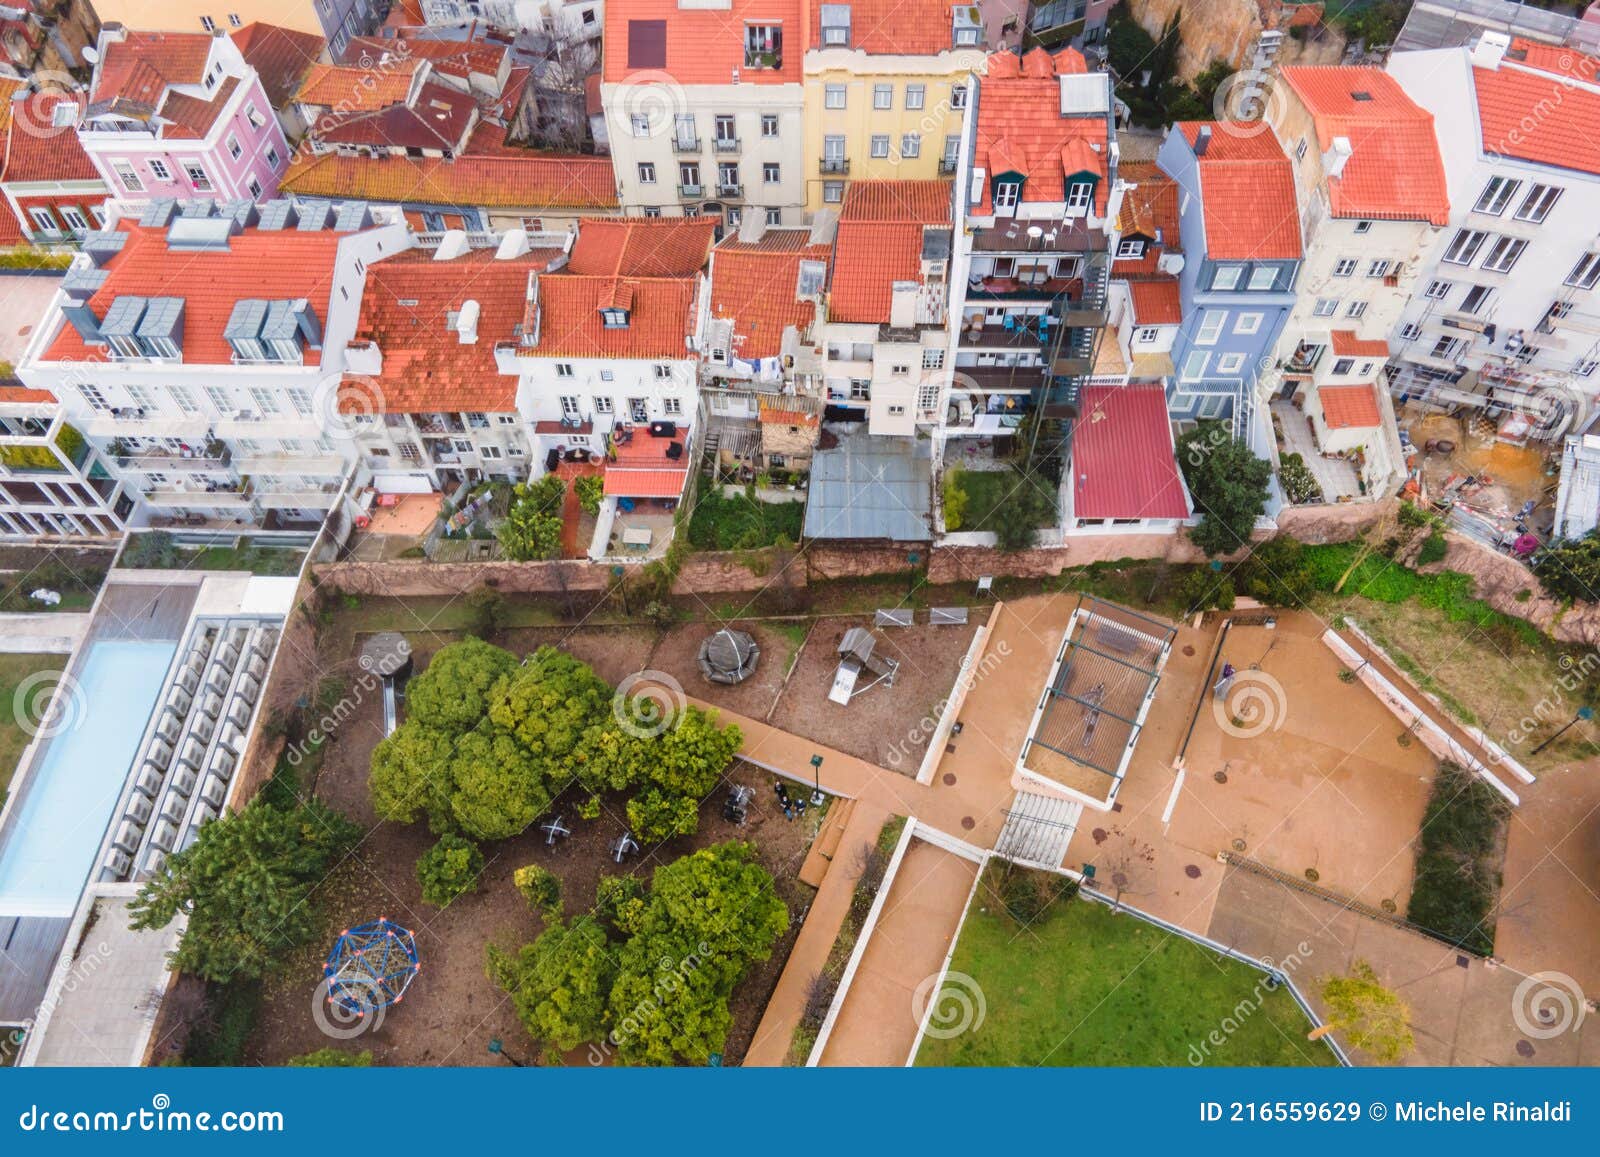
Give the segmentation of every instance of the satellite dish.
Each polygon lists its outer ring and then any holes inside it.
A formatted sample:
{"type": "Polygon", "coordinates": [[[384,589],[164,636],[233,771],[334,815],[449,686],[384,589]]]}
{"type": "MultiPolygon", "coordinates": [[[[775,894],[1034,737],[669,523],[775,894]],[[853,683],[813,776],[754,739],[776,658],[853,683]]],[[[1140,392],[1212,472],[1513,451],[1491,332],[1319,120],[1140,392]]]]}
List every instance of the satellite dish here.
{"type": "Polygon", "coordinates": [[[85,46],[81,51],[82,56],[85,61],[92,65],[98,63],[99,59],[99,54],[97,49],[93,46],[85,46]]]}

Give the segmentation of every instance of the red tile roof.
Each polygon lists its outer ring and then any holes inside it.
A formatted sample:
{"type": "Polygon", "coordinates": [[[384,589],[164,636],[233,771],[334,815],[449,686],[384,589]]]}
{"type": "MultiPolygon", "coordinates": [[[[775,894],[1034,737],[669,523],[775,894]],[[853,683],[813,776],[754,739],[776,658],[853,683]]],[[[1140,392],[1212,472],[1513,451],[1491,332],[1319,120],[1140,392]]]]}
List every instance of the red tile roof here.
{"type": "Polygon", "coordinates": [[[1372,384],[1344,386],[1323,386],[1317,390],[1322,408],[1325,424],[1329,429],[1374,428],[1381,424],[1381,414],[1372,384]]]}
{"type": "Polygon", "coordinates": [[[814,321],[815,303],[797,298],[800,265],[803,260],[827,263],[832,253],[828,246],[809,244],[809,230],[772,228],[753,244],[739,241],[736,235],[729,235],[712,253],[711,316],[733,320],[733,356],[751,360],[779,355],[785,330],[791,326],[803,335],[814,321]]]}
{"type": "Polygon", "coordinates": [[[1375,67],[1321,67],[1285,66],[1280,75],[1310,111],[1317,133],[1317,148],[1326,153],[1340,136],[1348,140],[1352,151],[1340,176],[1327,179],[1333,217],[1420,220],[1443,226],[1449,221],[1449,198],[1432,115],[1417,106],[1391,76],[1375,67]]]}
{"type": "Polygon", "coordinates": [[[4,159],[0,161],[0,183],[25,182],[90,181],[103,182],[73,128],[56,126],[54,119],[56,108],[64,103],[75,108],[77,102],[67,94],[32,91],[21,103],[11,99],[24,82],[10,78],[0,78],[0,141],[4,159]]]}
{"type": "Polygon", "coordinates": [[[1600,175],[1600,135],[1594,128],[1600,124],[1600,92],[1564,81],[1553,82],[1551,74],[1525,71],[1503,64],[1498,70],[1472,69],[1483,147],[1486,153],[1600,175]],[[1536,110],[1549,110],[1543,115],[1534,115],[1536,110]]]}
{"type": "Polygon", "coordinates": [[[1341,356],[1372,357],[1387,358],[1389,353],[1388,346],[1384,340],[1360,339],[1355,331],[1346,329],[1331,331],[1331,343],[1334,354],[1341,356]]]}
{"type": "Polygon", "coordinates": [[[423,62],[411,59],[393,61],[383,67],[367,68],[318,63],[309,69],[293,100],[299,103],[342,112],[371,111],[403,103],[410,92],[414,75],[423,62]]]}
{"type": "Polygon", "coordinates": [[[54,405],[57,401],[56,396],[49,390],[32,388],[19,385],[0,385],[0,404],[29,405],[54,405]]]}
{"type": "MultiPolygon", "coordinates": [[[[517,355],[536,357],[620,357],[681,360],[690,356],[686,344],[695,327],[696,278],[621,278],[572,275],[562,272],[539,278],[537,346],[520,346],[517,355]],[[627,327],[605,328],[600,313],[602,306],[615,300],[619,289],[633,294],[633,307],[627,327]]],[[[530,332],[528,320],[524,321],[524,332],[530,332]]]]}
{"type": "Polygon", "coordinates": [[[605,14],[603,79],[607,83],[659,84],[670,79],[680,84],[729,86],[737,71],[739,84],[800,83],[805,46],[804,0],[732,0],[722,9],[680,7],[676,0],[606,0],[605,14]],[[744,54],[746,30],[749,25],[779,25],[783,32],[780,68],[746,68],[744,54]]]}
{"type": "Polygon", "coordinates": [[[1140,237],[1151,241],[1140,258],[1116,257],[1113,262],[1114,276],[1121,279],[1159,274],[1158,259],[1165,252],[1181,252],[1182,246],[1180,214],[1181,187],[1153,164],[1133,162],[1119,165],[1119,176],[1128,185],[1119,214],[1119,228],[1123,238],[1140,237]]]}
{"type": "Polygon", "coordinates": [[[1136,324],[1143,326],[1179,325],[1182,320],[1181,296],[1177,279],[1172,276],[1135,280],[1128,282],[1136,324]]]}
{"type": "MultiPolygon", "coordinates": [[[[165,230],[122,222],[119,228],[130,235],[121,250],[106,262],[107,280],[89,301],[95,314],[103,318],[112,301],[121,295],[184,298],[183,351],[185,364],[232,365],[232,350],[223,333],[236,302],[246,299],[309,299],[320,322],[327,323],[337,250],[342,235],[325,230],[316,232],[247,230],[231,238],[229,250],[168,251],[165,230]]],[[[64,324],[42,361],[106,362],[106,348],[86,346],[73,326],[64,324]]]]}
{"type": "Polygon", "coordinates": [[[1072,460],[1075,517],[1096,519],[1122,518],[1181,519],[1190,515],[1177,467],[1164,390],[1160,385],[1092,386],[1082,391],[1081,413],[1073,429],[1072,460]]]}
{"type": "Polygon", "coordinates": [[[578,235],[570,251],[567,272],[580,275],[614,275],[626,277],[686,277],[704,269],[715,238],[717,220],[706,218],[639,218],[597,218],[580,221],[578,235]]]}
{"type": "Polygon", "coordinates": [[[764,424],[800,426],[812,428],[820,426],[820,415],[816,413],[782,408],[763,399],[759,404],[759,421],[764,424]]]}
{"type": "Polygon", "coordinates": [[[893,283],[900,281],[920,281],[924,226],[948,225],[951,218],[951,187],[948,181],[857,181],[848,184],[836,232],[828,309],[829,320],[844,322],[883,323],[889,321],[893,283]]]}
{"type": "Polygon", "coordinates": [[[386,56],[393,60],[427,60],[435,73],[466,81],[474,74],[497,77],[509,51],[506,46],[475,41],[449,40],[420,37],[401,36],[389,38],[365,37],[352,38],[342,60],[357,67],[370,68],[386,56]]]}
{"type": "Polygon", "coordinates": [[[1504,59],[1522,64],[1529,68],[1594,84],[1600,75],[1600,57],[1590,56],[1568,46],[1555,46],[1531,41],[1524,38],[1514,38],[1504,59]]]}
{"type": "Polygon", "coordinates": [[[392,156],[377,158],[345,157],[334,154],[297,156],[279,185],[284,192],[302,196],[338,198],[354,197],[377,202],[562,211],[590,211],[616,207],[618,201],[612,165],[607,157],[548,154],[518,149],[520,155],[460,156],[454,160],[392,156]]]}
{"type": "Polygon", "coordinates": [[[147,32],[128,30],[124,40],[107,42],[103,47],[104,54],[96,69],[89,101],[92,109],[116,104],[116,111],[137,115],[141,109],[147,114],[158,108],[163,93],[172,85],[194,85],[202,81],[214,38],[204,33],[147,32]]]}
{"type": "Polygon", "coordinates": [[[240,82],[234,77],[227,77],[208,97],[200,97],[171,91],[162,105],[160,116],[170,122],[163,127],[162,137],[172,139],[202,140],[207,136],[240,82]]]}
{"type": "Polygon", "coordinates": [[[312,131],[323,143],[453,151],[462,147],[476,122],[478,107],[474,97],[432,80],[423,83],[410,104],[400,103],[348,112],[331,111],[319,117],[312,131]]]}
{"type": "Polygon", "coordinates": [[[603,494],[608,497],[649,498],[676,498],[682,495],[688,474],[687,470],[654,470],[607,467],[605,471],[603,494]]]}
{"type": "Polygon", "coordinates": [[[1064,201],[1067,176],[1086,171],[1096,175],[1095,212],[1104,214],[1109,198],[1107,121],[1104,114],[1076,117],[1062,117],[1059,76],[1089,72],[1081,53],[1069,48],[1052,55],[1038,47],[1019,60],[1015,53],[994,53],[987,58],[987,74],[980,79],[974,155],[976,166],[986,171],[981,199],[972,212],[983,217],[992,213],[992,178],[1009,171],[1025,177],[1020,196],[1024,202],[1047,203],[1064,201]]]}
{"type": "Polygon", "coordinates": [[[355,340],[375,342],[382,353],[382,373],[372,378],[356,378],[341,391],[340,408],[347,411],[410,413],[434,411],[515,412],[518,378],[498,373],[494,352],[495,342],[511,340],[524,314],[529,273],[544,268],[562,253],[559,249],[535,250],[513,260],[495,260],[495,250],[485,248],[448,261],[433,260],[434,250],[412,249],[368,266],[355,340]],[[464,344],[446,321],[468,301],[478,302],[477,343],[464,344]]]}
{"type": "Polygon", "coordinates": [[[686,435],[682,433],[669,437],[657,437],[639,428],[628,441],[613,441],[609,449],[612,465],[619,467],[637,469],[660,467],[676,468],[682,463],[681,448],[686,435]],[[679,447],[679,458],[673,458],[671,448],[676,443],[679,447]]]}
{"type": "Polygon", "coordinates": [[[948,0],[850,0],[850,39],[847,46],[824,46],[822,39],[820,7],[836,0],[807,0],[809,5],[808,22],[811,29],[810,48],[819,50],[828,47],[865,52],[870,54],[928,56],[953,50],[952,5],[948,0]]]}
{"type": "Polygon", "coordinates": [[[6,200],[0,197],[0,246],[8,246],[20,243],[24,238],[20,223],[6,200]]]}
{"type": "Polygon", "coordinates": [[[321,36],[260,22],[254,22],[231,34],[231,39],[251,67],[256,70],[268,100],[275,108],[281,108],[293,97],[310,69],[320,58],[325,48],[325,41],[321,36]]]}
{"type": "Polygon", "coordinates": [[[1263,122],[1180,122],[1176,126],[1193,148],[1203,128],[1210,128],[1210,140],[1204,155],[1197,158],[1208,257],[1225,260],[1297,259],[1303,255],[1293,169],[1270,127],[1263,122]]]}

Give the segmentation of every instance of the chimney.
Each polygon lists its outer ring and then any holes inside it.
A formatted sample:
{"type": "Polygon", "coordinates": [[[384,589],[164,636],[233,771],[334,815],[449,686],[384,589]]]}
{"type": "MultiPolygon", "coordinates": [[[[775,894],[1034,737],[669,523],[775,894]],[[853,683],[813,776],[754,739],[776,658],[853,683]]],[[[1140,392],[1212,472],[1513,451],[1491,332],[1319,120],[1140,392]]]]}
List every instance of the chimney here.
{"type": "Polygon", "coordinates": [[[1206,155],[1212,138],[1213,130],[1211,124],[1203,124],[1199,126],[1193,150],[1197,158],[1206,155]]]}
{"type": "Polygon", "coordinates": [[[434,253],[433,260],[440,261],[453,260],[467,254],[470,248],[467,233],[463,230],[452,229],[445,231],[434,253]]]}
{"type": "Polygon", "coordinates": [[[495,254],[495,260],[511,260],[519,258],[529,252],[530,244],[527,230],[520,228],[516,228],[508,231],[503,237],[495,254]]]}
{"type": "Polygon", "coordinates": [[[462,304],[457,316],[456,327],[459,344],[476,344],[478,340],[477,330],[480,312],[480,304],[475,300],[467,300],[462,304]]]}
{"type": "Polygon", "coordinates": [[[918,299],[918,284],[914,282],[893,282],[889,323],[892,329],[910,329],[915,325],[918,299]]]}
{"type": "Polygon", "coordinates": [[[1349,138],[1344,136],[1337,136],[1332,141],[1329,149],[1322,158],[1324,174],[1329,179],[1340,177],[1352,154],[1352,147],[1349,138]]]}
{"type": "Polygon", "coordinates": [[[62,309],[63,316],[76,330],[85,345],[99,346],[107,344],[100,332],[100,321],[89,304],[87,298],[68,297],[63,304],[62,309]]]}
{"type": "Polygon", "coordinates": [[[742,215],[737,235],[739,242],[743,244],[756,244],[760,242],[767,228],[764,213],[751,208],[742,215]]]}
{"type": "Polygon", "coordinates": [[[1484,31],[1471,50],[1471,61],[1474,66],[1489,70],[1497,70],[1510,46],[1510,38],[1507,34],[1495,31],[1484,31]]]}

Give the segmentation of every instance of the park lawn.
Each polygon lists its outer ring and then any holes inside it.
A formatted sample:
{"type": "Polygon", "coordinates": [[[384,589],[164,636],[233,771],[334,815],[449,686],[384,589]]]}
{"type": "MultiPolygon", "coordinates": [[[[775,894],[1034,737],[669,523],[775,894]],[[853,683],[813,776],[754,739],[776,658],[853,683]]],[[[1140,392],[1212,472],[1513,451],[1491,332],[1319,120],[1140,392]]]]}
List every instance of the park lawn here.
{"type": "Polygon", "coordinates": [[[990,896],[985,907],[973,906],[962,929],[950,970],[972,977],[985,995],[986,1013],[982,1024],[950,1039],[925,1038],[916,1063],[931,1066],[1190,1066],[1317,1066],[1337,1063],[1327,1046],[1305,1039],[1311,1026],[1286,989],[1265,990],[1262,973],[1137,918],[1088,900],[1061,901],[1025,930],[990,896]],[[1206,1044],[1213,1030],[1225,1037],[1223,1045],[1206,1044]]]}
{"type": "Polygon", "coordinates": [[[65,664],[66,656],[53,654],[22,654],[0,653],[0,796],[6,791],[22,754],[33,736],[19,723],[18,714],[25,716],[36,696],[45,694],[44,688],[24,697],[25,702],[18,703],[18,686],[31,675],[44,671],[59,671],[65,664]]]}

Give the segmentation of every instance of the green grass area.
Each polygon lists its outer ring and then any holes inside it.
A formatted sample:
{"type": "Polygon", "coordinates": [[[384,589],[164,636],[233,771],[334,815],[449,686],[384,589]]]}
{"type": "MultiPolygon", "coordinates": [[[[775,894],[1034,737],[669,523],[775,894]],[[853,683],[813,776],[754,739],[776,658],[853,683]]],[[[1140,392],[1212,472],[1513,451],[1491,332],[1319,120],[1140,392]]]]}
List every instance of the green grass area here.
{"type": "Polygon", "coordinates": [[[805,502],[767,503],[742,493],[730,497],[717,487],[706,487],[697,501],[689,522],[688,535],[693,549],[709,551],[751,550],[782,543],[797,543],[801,537],[805,502]]]}
{"type": "Polygon", "coordinates": [[[18,698],[19,689],[29,677],[47,671],[60,672],[68,656],[51,654],[0,654],[0,798],[5,794],[20,757],[33,737],[23,724],[26,719],[37,719],[45,704],[43,700],[51,684],[43,684],[18,698]]]}
{"type": "Polygon", "coordinates": [[[234,546],[187,547],[174,541],[171,535],[161,531],[150,531],[131,536],[117,563],[119,567],[130,569],[156,569],[238,571],[266,577],[295,577],[307,552],[303,548],[272,545],[268,540],[243,538],[234,546]]]}
{"type": "Polygon", "coordinates": [[[962,469],[957,472],[957,486],[968,496],[958,529],[963,532],[996,531],[995,513],[1005,506],[1018,503],[1029,503],[1035,514],[1033,525],[1040,527],[1053,526],[1056,520],[1056,496],[1014,470],[984,471],[962,469]]]}
{"type": "MultiPolygon", "coordinates": [[[[1312,1027],[1285,988],[1266,989],[1261,972],[1127,914],[1115,914],[1103,904],[1085,900],[1060,901],[1025,928],[1012,919],[995,896],[981,893],[964,923],[951,969],[974,979],[985,997],[983,1023],[949,1039],[926,1037],[916,1060],[920,1066],[1188,1066],[1317,1066],[1337,1063],[1328,1047],[1305,1038],[1312,1027]]],[[[945,999],[953,1004],[972,995],[968,986],[947,986],[945,999]]]]}
{"type": "Polygon", "coordinates": [[[1453,763],[1444,763],[1435,779],[1421,828],[1413,885],[1407,912],[1408,919],[1439,936],[1485,957],[1493,953],[1495,925],[1494,910],[1499,896],[1505,831],[1511,813],[1508,803],[1481,778],[1453,763]]]}

